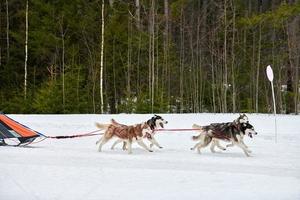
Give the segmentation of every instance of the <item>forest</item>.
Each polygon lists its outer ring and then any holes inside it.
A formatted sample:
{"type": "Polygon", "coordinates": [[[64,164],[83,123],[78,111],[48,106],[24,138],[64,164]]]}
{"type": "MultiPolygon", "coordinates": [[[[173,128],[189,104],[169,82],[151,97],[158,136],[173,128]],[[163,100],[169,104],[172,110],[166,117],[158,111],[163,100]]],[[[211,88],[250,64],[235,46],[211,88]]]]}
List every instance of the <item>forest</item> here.
{"type": "Polygon", "coordinates": [[[277,113],[298,114],[300,110],[300,82],[299,78],[300,60],[300,0],[0,0],[0,111],[7,113],[51,113],[60,114],[83,113],[199,113],[203,112],[222,113],[236,112],[273,113],[271,85],[266,76],[266,65],[271,65],[274,72],[274,85],[277,113]]]}

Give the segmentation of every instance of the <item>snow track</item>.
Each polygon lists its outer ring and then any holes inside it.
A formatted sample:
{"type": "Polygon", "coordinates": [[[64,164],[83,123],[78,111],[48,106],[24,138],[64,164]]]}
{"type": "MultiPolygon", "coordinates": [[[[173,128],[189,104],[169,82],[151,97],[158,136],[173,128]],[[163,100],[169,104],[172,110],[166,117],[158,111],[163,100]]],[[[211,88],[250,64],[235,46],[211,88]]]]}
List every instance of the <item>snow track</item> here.
{"type": "MultiPolygon", "coordinates": [[[[0,147],[0,199],[7,200],[21,199],[30,200],[99,199],[103,200],[120,199],[149,199],[153,200],[162,199],[239,199],[292,199],[300,199],[300,116],[279,115],[277,119],[278,127],[278,144],[274,142],[273,115],[251,114],[249,118],[250,122],[256,129],[258,135],[252,139],[246,137],[245,142],[253,152],[251,157],[246,157],[240,148],[235,147],[229,148],[225,152],[211,153],[209,148],[204,149],[202,154],[189,150],[195,143],[190,139],[194,132],[157,132],[156,139],[165,148],[161,149],[154,148],[154,152],[148,152],[133,144],[133,154],[129,155],[118,146],[114,151],[110,149],[112,142],[105,145],[102,152],[97,152],[95,143],[99,136],[82,138],[59,140],[48,139],[42,142],[24,148],[10,147],[0,147]]],[[[111,117],[125,124],[132,124],[147,120],[153,115],[129,115],[122,114],[118,115],[9,115],[14,119],[46,135],[62,135],[87,132],[95,129],[94,122],[100,122],[108,123],[111,117]]],[[[169,123],[166,128],[190,128],[195,123],[204,125],[215,122],[228,122],[236,118],[238,114],[161,114],[169,123]]]]}

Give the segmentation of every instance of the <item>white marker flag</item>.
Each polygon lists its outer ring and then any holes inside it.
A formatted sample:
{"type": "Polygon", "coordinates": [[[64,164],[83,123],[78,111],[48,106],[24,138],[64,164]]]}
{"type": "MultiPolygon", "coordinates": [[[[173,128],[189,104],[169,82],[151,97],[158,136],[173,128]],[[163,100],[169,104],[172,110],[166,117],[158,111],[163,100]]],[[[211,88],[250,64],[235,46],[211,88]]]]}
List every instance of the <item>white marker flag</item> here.
{"type": "Polygon", "coordinates": [[[273,82],[274,76],[273,71],[270,65],[268,65],[266,69],[267,76],[269,80],[271,83],[272,92],[273,102],[274,117],[275,123],[275,141],[277,144],[277,127],[276,112],[276,105],[275,100],[274,87],[273,82]]]}

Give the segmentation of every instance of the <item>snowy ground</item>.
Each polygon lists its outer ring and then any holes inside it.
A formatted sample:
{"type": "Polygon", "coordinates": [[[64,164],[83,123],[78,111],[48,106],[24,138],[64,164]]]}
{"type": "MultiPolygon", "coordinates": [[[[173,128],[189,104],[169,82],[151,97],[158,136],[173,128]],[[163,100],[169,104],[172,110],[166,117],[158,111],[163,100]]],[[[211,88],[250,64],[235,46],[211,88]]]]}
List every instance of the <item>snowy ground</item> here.
{"type": "MultiPolygon", "coordinates": [[[[300,117],[281,115],[277,116],[278,130],[278,143],[274,143],[274,121],[272,115],[252,114],[249,117],[250,123],[254,125],[258,134],[254,139],[246,138],[245,142],[253,152],[251,157],[246,157],[242,151],[236,147],[231,148],[226,151],[213,154],[208,148],[204,149],[201,155],[189,149],[195,144],[191,139],[193,132],[157,132],[156,139],[165,148],[156,150],[152,153],[146,151],[135,145],[133,149],[133,154],[129,155],[119,147],[115,150],[110,150],[111,142],[105,145],[102,152],[97,152],[95,143],[99,136],[61,140],[48,139],[24,148],[12,147],[0,147],[0,200],[7,200],[21,199],[26,200],[88,200],[93,199],[97,200],[126,199],[140,200],[149,199],[153,200],[180,199],[231,199],[296,200],[300,199],[300,117]]],[[[121,114],[119,115],[8,115],[12,118],[46,135],[69,135],[88,132],[96,129],[94,125],[95,121],[108,123],[111,117],[124,124],[135,124],[149,119],[152,115],[131,115],[121,114]]],[[[205,125],[214,122],[226,122],[234,120],[239,114],[160,114],[170,123],[164,128],[190,128],[193,123],[205,125]]]]}

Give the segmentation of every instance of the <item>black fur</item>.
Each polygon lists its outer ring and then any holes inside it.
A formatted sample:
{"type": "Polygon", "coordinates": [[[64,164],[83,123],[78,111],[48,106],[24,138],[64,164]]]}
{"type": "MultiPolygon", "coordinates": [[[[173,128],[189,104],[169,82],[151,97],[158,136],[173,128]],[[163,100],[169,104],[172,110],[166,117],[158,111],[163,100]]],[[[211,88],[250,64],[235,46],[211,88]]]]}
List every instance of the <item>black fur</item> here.
{"type": "Polygon", "coordinates": [[[150,119],[146,122],[150,127],[152,131],[153,130],[156,128],[156,120],[160,119],[163,120],[164,120],[161,116],[157,115],[155,115],[150,119]]]}
{"type": "MultiPolygon", "coordinates": [[[[247,122],[248,123],[241,123],[229,122],[227,123],[213,123],[209,125],[201,127],[206,131],[206,132],[211,131],[212,133],[211,137],[214,137],[220,139],[226,140],[230,140],[230,138],[232,138],[236,141],[237,141],[237,137],[236,136],[240,134],[245,134],[246,129],[253,129],[253,126],[247,122]]],[[[252,135],[248,135],[251,137],[252,137],[252,135]]]]}

